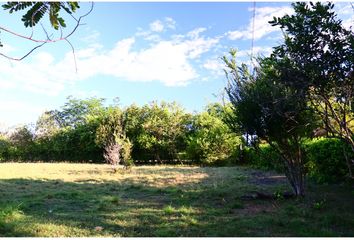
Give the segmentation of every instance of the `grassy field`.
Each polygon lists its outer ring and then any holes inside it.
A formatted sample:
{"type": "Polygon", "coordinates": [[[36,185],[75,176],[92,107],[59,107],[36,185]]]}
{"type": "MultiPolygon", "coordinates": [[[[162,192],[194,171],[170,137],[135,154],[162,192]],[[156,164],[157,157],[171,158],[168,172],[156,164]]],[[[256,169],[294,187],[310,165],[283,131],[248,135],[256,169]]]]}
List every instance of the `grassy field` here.
{"type": "Polygon", "coordinates": [[[244,200],[240,197],[255,191],[274,193],[289,189],[284,177],[277,174],[241,167],[199,168],[201,167],[166,166],[135,167],[126,171],[120,171],[114,174],[108,165],[82,164],[2,163],[0,167],[0,236],[56,237],[103,236],[107,237],[154,236],[323,236],[354,236],[354,188],[348,184],[336,185],[321,185],[309,184],[306,199],[244,200]]]}

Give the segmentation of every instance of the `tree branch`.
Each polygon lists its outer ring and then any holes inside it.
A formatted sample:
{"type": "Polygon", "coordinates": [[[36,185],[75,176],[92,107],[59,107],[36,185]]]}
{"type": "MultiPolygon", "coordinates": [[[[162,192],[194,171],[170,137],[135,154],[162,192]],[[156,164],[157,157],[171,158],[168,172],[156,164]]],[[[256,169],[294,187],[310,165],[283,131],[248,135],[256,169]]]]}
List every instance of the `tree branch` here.
{"type": "MultiPolygon", "coordinates": [[[[12,57],[3,53],[0,53],[0,56],[2,56],[6,58],[11,60],[20,61],[29,56],[32,52],[41,47],[47,43],[53,43],[61,41],[67,41],[73,50],[74,56],[75,57],[75,54],[73,46],[68,40],[68,39],[71,35],[75,33],[78,28],[78,27],[82,25],[81,21],[93,11],[94,6],[94,2],[91,2],[91,6],[89,10],[89,11],[82,15],[77,19],[71,14],[70,14],[76,22],[75,26],[73,28],[66,36],[62,36],[62,31],[60,38],[52,39],[50,39],[50,37],[44,27],[42,26],[43,30],[46,35],[47,39],[37,39],[33,38],[33,29],[30,36],[26,36],[13,31],[2,26],[0,26],[0,30],[1,30],[17,37],[28,40],[33,42],[40,43],[40,44],[36,46],[26,53],[24,56],[16,58],[17,57],[12,57]]],[[[75,61],[75,68],[77,72],[76,59],[75,59],[75,61]]]]}

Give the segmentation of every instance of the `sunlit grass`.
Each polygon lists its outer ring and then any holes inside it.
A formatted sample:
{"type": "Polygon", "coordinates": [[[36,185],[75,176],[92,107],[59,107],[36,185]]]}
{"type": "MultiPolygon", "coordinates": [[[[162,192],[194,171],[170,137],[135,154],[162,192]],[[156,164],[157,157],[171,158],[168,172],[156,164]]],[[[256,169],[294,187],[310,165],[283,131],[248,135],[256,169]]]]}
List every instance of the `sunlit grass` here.
{"type": "Polygon", "coordinates": [[[115,174],[108,165],[89,164],[4,163],[0,165],[0,236],[57,237],[72,237],[95,236],[113,237],[174,236],[342,236],[354,236],[354,208],[352,201],[354,194],[351,186],[343,185],[310,185],[306,199],[276,200],[259,200],[243,201],[241,196],[251,191],[257,190],[271,193],[289,189],[286,180],[278,174],[261,172],[244,167],[205,168],[182,166],[148,166],[134,167],[127,171],[120,170],[115,174]]]}

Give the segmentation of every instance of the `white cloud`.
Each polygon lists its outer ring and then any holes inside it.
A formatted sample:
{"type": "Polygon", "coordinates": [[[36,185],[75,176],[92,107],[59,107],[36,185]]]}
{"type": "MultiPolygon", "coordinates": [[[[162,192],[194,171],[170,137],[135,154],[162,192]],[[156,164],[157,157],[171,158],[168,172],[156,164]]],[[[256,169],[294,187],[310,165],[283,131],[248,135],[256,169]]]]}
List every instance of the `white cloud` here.
{"type": "MultiPolygon", "coordinates": [[[[175,30],[176,28],[176,21],[172,18],[170,17],[166,17],[162,20],[156,20],[149,24],[150,31],[153,32],[162,32],[167,29],[170,29],[175,30]]],[[[147,33],[151,33],[148,31],[144,32],[147,33]]]]}
{"type": "MultiPolygon", "coordinates": [[[[231,40],[237,40],[241,39],[245,40],[249,40],[253,38],[253,31],[254,33],[254,39],[257,40],[261,39],[263,37],[275,32],[279,32],[279,27],[272,26],[267,22],[271,21],[275,17],[281,17],[287,14],[292,15],[294,12],[293,7],[287,6],[283,7],[264,7],[256,8],[256,13],[254,21],[254,32],[253,29],[253,16],[249,21],[248,25],[240,29],[233,31],[226,32],[226,36],[231,40]]],[[[354,20],[353,9],[350,3],[335,3],[336,12],[343,20],[343,26],[349,29],[349,27],[354,25],[354,20]]],[[[249,12],[253,12],[254,8],[249,8],[249,12]]]]}
{"type": "Polygon", "coordinates": [[[78,72],[76,74],[74,59],[72,52],[68,52],[62,60],[56,60],[50,53],[44,52],[35,53],[23,61],[19,62],[10,62],[0,58],[0,71],[3,75],[0,79],[0,87],[8,89],[18,89],[51,96],[56,96],[69,86],[71,86],[77,81],[81,81],[99,75],[106,75],[115,77],[121,80],[141,82],[158,81],[167,86],[183,86],[194,80],[199,76],[193,64],[193,62],[201,58],[202,55],[208,52],[216,46],[220,39],[219,37],[211,38],[200,35],[205,29],[199,28],[179,37],[178,39],[161,40],[157,42],[152,42],[149,46],[137,49],[137,42],[142,40],[136,36],[118,41],[112,49],[105,50],[100,46],[91,45],[85,49],[76,50],[76,60],[78,72]]]}
{"type": "Polygon", "coordinates": [[[176,22],[173,18],[169,17],[166,17],[165,20],[166,27],[170,29],[174,29],[172,30],[176,29],[176,22]]]}
{"type": "Polygon", "coordinates": [[[169,41],[162,41],[149,48],[138,51],[133,51],[134,38],[131,38],[120,41],[106,56],[102,56],[103,66],[100,71],[105,74],[132,81],[140,81],[144,82],[149,81],[159,81],[168,86],[185,85],[190,80],[198,76],[188,61],[185,50],[183,50],[183,46],[169,41]]]}
{"type": "Polygon", "coordinates": [[[231,40],[235,40],[240,39],[245,37],[247,33],[247,31],[229,31],[227,34],[229,39],[231,40]]]}
{"type": "Polygon", "coordinates": [[[35,121],[35,117],[41,114],[45,109],[44,107],[32,104],[31,103],[17,100],[10,100],[2,99],[1,102],[0,108],[0,112],[4,113],[5,112],[7,114],[2,114],[1,117],[0,131],[4,131],[15,125],[19,124],[21,122],[31,122],[35,121]]]}
{"type": "Polygon", "coordinates": [[[6,44],[5,44],[0,48],[1,52],[2,53],[6,55],[10,53],[15,51],[16,50],[15,47],[13,47],[10,43],[9,45],[7,41],[6,44]]]}
{"type": "Polygon", "coordinates": [[[354,28],[354,9],[349,1],[345,3],[344,2],[342,3],[336,3],[334,8],[336,13],[337,13],[339,18],[343,20],[342,22],[343,26],[349,30],[350,28],[351,27],[352,27],[352,31],[354,31],[353,26],[354,28]]]}
{"type": "Polygon", "coordinates": [[[224,72],[223,70],[225,67],[221,59],[217,58],[213,58],[215,59],[210,59],[206,60],[202,66],[206,69],[210,71],[215,75],[220,76],[224,74],[224,72]]]}
{"type": "Polygon", "coordinates": [[[206,31],[208,29],[204,28],[197,28],[187,33],[187,36],[193,39],[198,38],[200,34],[206,31]]]}
{"type": "Polygon", "coordinates": [[[173,18],[169,17],[166,17],[162,20],[158,20],[160,19],[154,21],[149,24],[149,28],[146,30],[140,27],[136,30],[138,30],[135,36],[139,37],[143,37],[143,39],[149,41],[153,42],[157,42],[162,40],[159,34],[168,30],[175,30],[176,28],[176,22],[173,18]]]}
{"type": "Polygon", "coordinates": [[[198,77],[196,70],[193,67],[190,61],[198,58],[204,53],[210,50],[219,40],[201,37],[192,39],[189,38],[177,41],[170,40],[168,41],[161,41],[148,48],[143,49],[139,51],[134,51],[133,46],[135,39],[131,38],[120,41],[115,48],[111,50],[108,55],[109,57],[104,60],[105,64],[102,70],[103,74],[112,75],[121,78],[133,81],[159,81],[163,83],[167,86],[179,86],[188,84],[188,82],[198,77]]]}
{"type": "Polygon", "coordinates": [[[9,101],[4,100],[6,101],[1,101],[2,103],[0,106],[0,111],[5,111],[9,112],[11,111],[15,112],[18,110],[16,109],[21,109],[21,111],[23,111],[27,113],[40,113],[42,110],[42,108],[37,106],[33,106],[33,105],[26,102],[19,101],[15,100],[7,100],[9,101]]]}
{"type": "Polygon", "coordinates": [[[253,52],[251,49],[245,50],[237,51],[237,57],[251,57],[252,53],[254,57],[261,55],[268,56],[272,53],[273,49],[272,47],[266,46],[256,46],[253,48],[253,52]]]}
{"type": "MultiPolygon", "coordinates": [[[[263,7],[259,8],[256,8],[256,13],[254,21],[254,39],[257,40],[273,32],[279,31],[279,28],[271,26],[268,22],[274,18],[272,17],[281,17],[285,15],[285,14],[289,14],[293,13],[293,9],[290,7],[263,7]]],[[[247,40],[252,39],[253,35],[253,18],[251,18],[248,25],[243,29],[233,31],[229,31],[226,35],[231,40],[235,40],[242,39],[247,40]]],[[[249,11],[253,11],[253,8],[250,8],[249,11]]]]}
{"type": "Polygon", "coordinates": [[[352,31],[354,31],[354,14],[352,17],[348,18],[342,22],[343,26],[347,29],[351,29],[349,28],[352,27],[352,31]]]}
{"type": "Polygon", "coordinates": [[[88,33],[90,34],[86,36],[79,39],[85,43],[91,44],[92,43],[96,43],[100,37],[101,36],[100,32],[99,32],[96,30],[91,30],[90,28],[86,28],[86,31],[90,32],[88,33]]]}
{"type": "Polygon", "coordinates": [[[3,132],[5,132],[8,128],[9,127],[7,123],[3,122],[0,122],[0,133],[3,132]]]}
{"type": "Polygon", "coordinates": [[[162,22],[159,20],[157,20],[151,23],[150,24],[150,30],[154,32],[162,32],[164,30],[164,26],[162,22]]]}
{"type": "Polygon", "coordinates": [[[61,74],[58,74],[57,70],[49,67],[53,65],[52,58],[48,54],[44,53],[40,53],[33,56],[33,60],[31,63],[23,62],[12,62],[2,61],[0,64],[0,70],[2,74],[0,81],[0,85],[10,88],[14,88],[27,90],[33,92],[42,93],[48,95],[55,95],[64,87],[62,83],[61,74]]]}
{"type": "Polygon", "coordinates": [[[162,38],[157,34],[149,34],[151,35],[146,35],[148,36],[144,37],[144,40],[154,42],[158,42],[162,40],[162,38]]]}
{"type": "Polygon", "coordinates": [[[105,74],[132,81],[139,81],[143,82],[152,81],[157,81],[161,82],[167,86],[179,86],[188,84],[192,80],[198,77],[198,75],[192,64],[192,61],[201,57],[201,55],[209,51],[219,42],[219,38],[208,38],[193,34],[189,34],[176,40],[162,40],[146,48],[138,50],[134,50],[134,45],[138,39],[133,37],[121,40],[117,43],[115,47],[106,53],[96,53],[95,57],[82,59],[78,60],[79,71],[83,68],[85,72],[90,72],[90,69],[95,69],[96,72],[91,74],[105,74]]]}
{"type": "Polygon", "coordinates": [[[335,12],[337,12],[339,17],[343,20],[342,23],[345,28],[350,29],[350,27],[352,27],[352,31],[354,31],[353,26],[354,28],[354,10],[350,4],[351,3],[347,3],[343,6],[344,3],[340,4],[338,4],[334,5],[338,8],[340,8],[335,12]]]}
{"type": "Polygon", "coordinates": [[[353,9],[350,2],[346,2],[348,3],[336,3],[335,5],[335,9],[336,13],[340,15],[344,15],[353,14],[353,9]]]}

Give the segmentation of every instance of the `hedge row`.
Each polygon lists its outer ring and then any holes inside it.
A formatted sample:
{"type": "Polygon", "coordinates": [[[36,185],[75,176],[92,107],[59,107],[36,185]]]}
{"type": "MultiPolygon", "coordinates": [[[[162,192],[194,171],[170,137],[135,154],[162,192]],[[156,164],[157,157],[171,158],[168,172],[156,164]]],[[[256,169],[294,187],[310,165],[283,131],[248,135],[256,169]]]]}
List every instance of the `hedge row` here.
{"type": "MultiPolygon", "coordinates": [[[[354,154],[349,145],[338,139],[332,139],[320,138],[322,139],[310,140],[304,143],[305,157],[305,168],[309,177],[320,183],[331,182],[336,182],[344,180],[348,173],[344,151],[344,148],[349,158],[350,159],[354,159],[354,154]]],[[[257,149],[247,147],[244,153],[245,162],[259,168],[270,170],[275,170],[281,172],[284,170],[280,156],[268,145],[262,145],[257,149]]]]}

